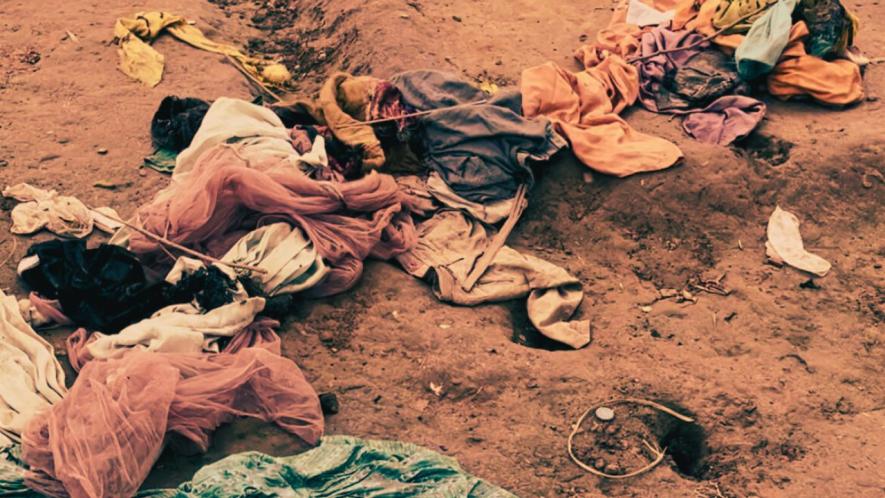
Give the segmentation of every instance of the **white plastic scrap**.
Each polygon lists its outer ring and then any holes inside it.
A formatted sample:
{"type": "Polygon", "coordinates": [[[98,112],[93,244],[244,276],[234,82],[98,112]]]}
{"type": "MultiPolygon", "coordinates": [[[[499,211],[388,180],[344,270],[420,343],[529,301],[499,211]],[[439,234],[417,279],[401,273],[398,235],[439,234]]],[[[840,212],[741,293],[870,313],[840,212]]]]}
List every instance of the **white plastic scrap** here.
{"type": "Polygon", "coordinates": [[[805,250],[799,228],[799,219],[794,215],[777,206],[769,219],[767,230],[766,255],[774,261],[785,263],[800,270],[822,277],[826,275],[831,268],[831,264],[823,258],[805,250]]]}

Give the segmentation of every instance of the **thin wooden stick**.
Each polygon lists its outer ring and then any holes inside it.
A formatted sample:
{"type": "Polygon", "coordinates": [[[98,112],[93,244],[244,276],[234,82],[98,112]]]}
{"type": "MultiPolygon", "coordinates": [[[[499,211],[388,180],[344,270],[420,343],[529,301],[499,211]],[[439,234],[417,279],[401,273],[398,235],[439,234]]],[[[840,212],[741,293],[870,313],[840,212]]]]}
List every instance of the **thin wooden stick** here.
{"type": "Polygon", "coordinates": [[[525,199],[527,192],[527,184],[521,184],[518,188],[513,205],[507,219],[475,264],[462,285],[463,289],[468,292],[471,291],[479,279],[485,272],[488,268],[497,254],[504,245],[510,233],[515,226],[525,207],[525,199]]]}
{"type": "Polygon", "coordinates": [[[662,50],[657,51],[653,53],[629,59],[628,63],[633,63],[638,62],[661,55],[692,49],[712,40],[744,21],[758,14],[763,12],[779,2],[774,1],[739,18],[733,22],[710,35],[706,36],[700,40],[685,46],[662,50]]]}
{"type": "Polygon", "coordinates": [[[12,257],[15,253],[17,248],[17,238],[15,235],[11,235],[12,247],[10,251],[0,264],[0,266],[2,266],[6,264],[12,257]]]}
{"type": "Polygon", "coordinates": [[[228,61],[252,83],[267,94],[273,98],[278,102],[282,100],[280,96],[271,90],[259,80],[250,73],[235,59],[229,55],[225,55],[228,61]]]}
{"type": "Polygon", "coordinates": [[[263,274],[268,272],[265,269],[254,266],[223,261],[214,257],[201,253],[191,249],[153,233],[143,228],[106,213],[101,213],[110,219],[138,232],[147,237],[159,243],[178,250],[184,253],[207,262],[219,264],[251,271],[263,274]]]}
{"type": "Polygon", "coordinates": [[[390,122],[408,118],[419,117],[429,115],[436,112],[464,107],[479,105],[488,103],[488,100],[485,99],[468,103],[458,104],[453,106],[443,107],[422,111],[415,112],[393,117],[381,118],[365,121],[357,121],[352,123],[348,123],[338,126],[337,129],[341,129],[346,128],[390,122]]]}

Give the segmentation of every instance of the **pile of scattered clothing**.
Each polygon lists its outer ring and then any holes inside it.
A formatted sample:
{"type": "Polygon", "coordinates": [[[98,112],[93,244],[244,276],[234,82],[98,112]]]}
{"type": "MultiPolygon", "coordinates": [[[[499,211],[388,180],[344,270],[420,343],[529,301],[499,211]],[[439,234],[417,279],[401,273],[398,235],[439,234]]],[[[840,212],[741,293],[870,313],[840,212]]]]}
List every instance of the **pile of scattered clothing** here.
{"type": "MultiPolygon", "coordinates": [[[[208,101],[170,96],[161,102],[150,127],[156,150],[144,165],[171,174],[170,184],[125,220],[113,208],[91,208],[77,199],[23,183],[7,187],[2,194],[21,202],[12,210],[13,234],[30,234],[45,228],[63,238],[31,245],[16,271],[31,294],[21,301],[0,291],[0,365],[6,378],[0,397],[0,491],[34,490],[50,496],[134,496],[169,440],[205,452],[213,430],[236,417],[249,416],[275,423],[316,450],[285,460],[254,453],[236,455],[203,470],[179,490],[158,490],[149,496],[202,496],[202,490],[273,493],[277,484],[341,496],[368,486],[457,495],[512,496],[463,473],[454,462],[411,445],[323,436],[324,418],[318,396],[294,362],[281,355],[280,321],[290,313],[294,296],[323,297],[345,292],[358,282],[367,258],[396,261],[407,273],[426,282],[440,300],[466,306],[524,298],[530,322],[545,336],[577,349],[590,343],[590,321],[582,317],[583,284],[564,268],[506,245],[506,237],[524,207],[538,172],[566,149],[594,171],[619,177],[671,167],[683,157],[671,142],[638,132],[618,115],[637,102],[650,111],[683,116],[683,130],[700,141],[725,145],[748,135],[764,117],[767,106],[753,95],[761,88],[780,98],[807,97],[826,104],[846,105],[862,99],[861,56],[852,46],[859,22],[838,0],[654,0],[625,0],[595,42],[575,52],[585,69],[575,74],[550,62],[524,70],[519,88],[485,89],[452,74],[430,70],[407,71],[384,79],[333,73],[315,97],[287,99],[271,105],[230,98],[208,101]],[[71,387],[51,345],[34,330],[49,325],[68,326],[67,359],[78,376],[71,387]],[[94,227],[113,235],[105,244],[86,244],[94,227]]],[[[247,57],[236,48],[211,42],[181,17],[155,12],[120,20],[115,30],[125,73],[154,86],[162,77],[163,58],[145,43],[165,31],[200,48],[229,55],[259,82],[285,81],[270,62],[247,57]]]]}

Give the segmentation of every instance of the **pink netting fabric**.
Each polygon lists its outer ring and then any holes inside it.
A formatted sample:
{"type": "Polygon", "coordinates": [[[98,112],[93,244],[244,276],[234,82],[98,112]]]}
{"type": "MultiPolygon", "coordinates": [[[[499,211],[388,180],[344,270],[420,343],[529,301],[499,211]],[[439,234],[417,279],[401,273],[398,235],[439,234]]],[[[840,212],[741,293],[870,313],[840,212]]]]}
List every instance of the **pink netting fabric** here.
{"type": "MultiPolygon", "coordinates": [[[[185,181],[173,186],[174,190],[160,193],[153,202],[139,209],[138,218],[147,230],[189,247],[220,257],[245,233],[264,223],[285,220],[302,228],[331,267],[331,273],[310,294],[320,296],[338,293],[351,287],[362,273],[364,259],[370,256],[388,259],[405,251],[417,241],[417,235],[408,211],[414,199],[400,191],[393,176],[372,172],[360,179],[342,183],[314,180],[286,162],[256,165],[241,157],[234,146],[222,144],[203,154],[185,181]]],[[[140,255],[157,253],[160,249],[158,243],[138,233],[132,233],[129,249],[140,255]]]]}
{"type": "Polygon", "coordinates": [[[293,362],[261,348],[246,348],[235,354],[198,355],[157,353],[134,351],[118,360],[88,362],[68,395],[44,415],[33,419],[23,436],[22,457],[30,468],[25,477],[30,489],[52,496],[91,497],[120,497],[133,495],[141,485],[162,450],[165,436],[174,434],[187,440],[203,452],[208,448],[210,432],[237,416],[250,416],[273,422],[311,445],[317,444],[323,432],[323,417],[316,393],[293,362]]]}

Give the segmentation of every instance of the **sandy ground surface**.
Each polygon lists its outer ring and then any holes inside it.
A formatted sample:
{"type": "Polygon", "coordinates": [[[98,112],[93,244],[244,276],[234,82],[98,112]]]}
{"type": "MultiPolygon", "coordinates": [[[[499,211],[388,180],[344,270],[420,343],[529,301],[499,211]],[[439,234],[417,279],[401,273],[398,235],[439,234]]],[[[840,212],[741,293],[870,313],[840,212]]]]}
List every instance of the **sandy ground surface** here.
{"type": "MultiPolygon", "coordinates": [[[[885,490],[885,383],[885,281],[883,277],[885,185],[872,172],[883,172],[885,69],[876,65],[865,72],[868,100],[848,110],[773,101],[760,135],[744,149],[702,145],[685,137],[676,122],[635,109],[627,119],[638,128],[678,142],[687,159],[671,170],[621,180],[597,176],[585,184],[582,166],[567,158],[551,164],[531,196],[531,205],[511,239],[512,246],[562,265],[581,278],[587,295],[579,313],[593,322],[593,343],[579,351],[553,350],[529,329],[521,301],[468,308],[437,303],[427,286],[388,263],[372,262],[358,287],[330,300],[302,302],[282,330],[284,353],[298,362],[319,392],[336,392],[342,411],[328,418],[328,433],[412,441],[456,458],[467,470],[523,496],[881,496],[885,490]],[[707,433],[711,452],[699,478],[682,475],[670,460],[640,478],[609,483],[588,475],[569,461],[564,444],[572,423],[588,405],[619,396],[669,399],[691,410],[707,433]],[[800,216],[807,247],[833,262],[833,271],[813,288],[800,287],[808,278],[764,263],[765,224],[776,203],[800,216]],[[730,296],[699,293],[697,303],[654,302],[660,288],[684,289],[692,279],[722,276],[730,296]],[[787,148],[790,158],[778,165],[778,151],[787,148]]],[[[431,66],[512,85],[523,68],[550,60],[575,68],[570,52],[608,20],[612,5],[602,0],[509,1],[298,0],[275,2],[240,0],[137,2],[130,0],[33,2],[0,0],[0,185],[23,181],[76,196],[93,205],[111,205],[127,216],[168,181],[158,173],[137,169],[150,148],[149,121],[164,95],[249,97],[249,88],[235,69],[215,55],[197,51],[165,36],[154,46],[168,58],[164,82],[150,90],[117,71],[117,54],[110,42],[115,17],[160,7],[193,19],[208,35],[283,56],[308,94],[328,72],[339,68],[383,77],[401,70],[431,66]],[[111,191],[93,187],[101,179],[128,186],[111,191]]],[[[188,478],[197,467],[233,452],[253,449],[284,455],[299,450],[293,439],[266,424],[238,422],[220,430],[208,455],[164,455],[146,485],[173,485],[188,478]]],[[[870,52],[885,47],[884,6],[877,1],[848,0],[862,21],[859,44],[870,52]]],[[[0,270],[0,287],[21,294],[13,269],[30,243],[47,237],[19,238],[13,255],[0,270]]],[[[0,216],[0,261],[13,249],[6,203],[0,216]]],[[[59,346],[66,331],[48,333],[59,346]]]]}

